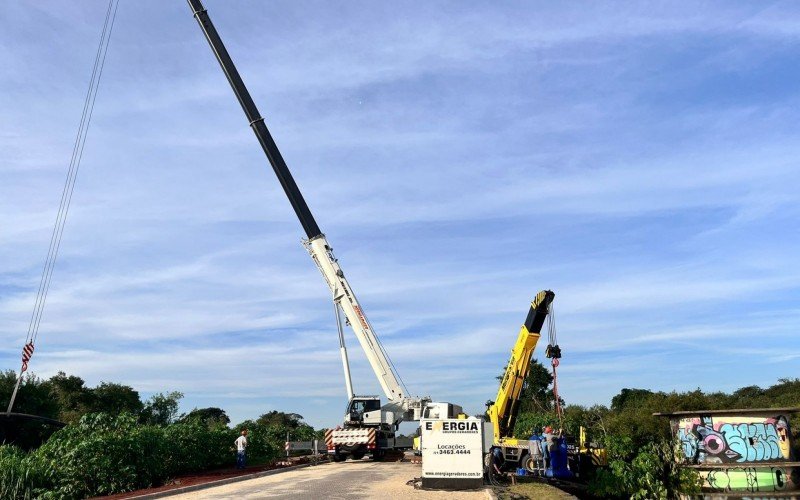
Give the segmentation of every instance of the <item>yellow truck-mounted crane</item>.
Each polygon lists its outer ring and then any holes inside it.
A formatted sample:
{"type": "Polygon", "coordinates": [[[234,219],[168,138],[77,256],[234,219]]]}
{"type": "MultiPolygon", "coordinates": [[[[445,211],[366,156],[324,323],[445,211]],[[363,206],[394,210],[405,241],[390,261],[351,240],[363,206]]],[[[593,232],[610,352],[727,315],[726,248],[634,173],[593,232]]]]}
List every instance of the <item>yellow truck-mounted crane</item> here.
{"type": "Polygon", "coordinates": [[[495,400],[487,402],[487,415],[493,426],[493,443],[502,449],[507,467],[515,465],[533,472],[536,466],[528,452],[530,442],[526,439],[516,439],[512,435],[519,410],[520,398],[530,366],[532,355],[539,339],[541,330],[555,295],[552,291],[546,290],[538,293],[532,303],[525,322],[521,328],[499,387],[495,400]]]}

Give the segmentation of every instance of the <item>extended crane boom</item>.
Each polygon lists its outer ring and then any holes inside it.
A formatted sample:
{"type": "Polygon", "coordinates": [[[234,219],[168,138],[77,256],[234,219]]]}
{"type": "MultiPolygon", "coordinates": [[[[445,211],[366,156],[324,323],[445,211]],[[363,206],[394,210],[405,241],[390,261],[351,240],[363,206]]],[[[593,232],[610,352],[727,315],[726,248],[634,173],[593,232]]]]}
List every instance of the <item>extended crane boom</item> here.
{"type": "MultiPolygon", "coordinates": [[[[531,359],[540,335],[541,330],[548,315],[555,294],[551,291],[547,290],[538,293],[532,302],[526,319],[521,328],[502,377],[495,400],[487,402],[487,415],[493,427],[493,442],[502,452],[507,468],[522,467],[532,473],[538,473],[538,464],[530,452],[532,443],[525,439],[518,439],[512,436],[519,409],[519,404],[526,377],[530,369],[531,359]]],[[[533,446],[538,447],[540,442],[536,441],[533,446]]]]}
{"type": "MultiPolygon", "coordinates": [[[[339,265],[325,236],[320,229],[291,174],[281,154],[222,41],[201,1],[197,0],[188,0],[191,9],[226,76],[251,126],[286,194],[308,238],[304,244],[323,275],[333,295],[335,303],[344,313],[368,359],[387,398],[407,411],[411,408],[419,408],[419,399],[409,399],[382,348],[339,265]]],[[[352,390],[348,384],[348,392],[352,398],[352,390]]]]}
{"type": "MultiPolygon", "coordinates": [[[[344,422],[344,428],[331,430],[326,435],[327,450],[338,461],[349,455],[357,459],[369,453],[378,459],[387,451],[405,448],[404,439],[395,436],[401,421],[425,418],[448,418],[463,412],[460,406],[443,402],[433,403],[429,397],[413,397],[408,395],[381,345],[342,270],[325,236],[321,231],[312,214],[221,39],[200,0],[187,0],[195,17],[212,49],[289,200],[308,238],[303,243],[326,281],[333,296],[346,386],[349,400],[344,422]],[[340,310],[344,314],[367,358],[389,402],[382,406],[378,396],[354,396],[341,325],[340,310]]],[[[407,439],[407,447],[411,446],[411,440],[407,439]]]]}
{"type": "Polygon", "coordinates": [[[205,8],[200,0],[187,0],[196,19],[207,39],[242,108],[270,163],[309,239],[323,235],[308,207],[264,121],[259,112],[223,43],[205,8]]]}
{"type": "Polygon", "coordinates": [[[532,355],[538,341],[542,327],[550,309],[554,296],[552,291],[546,290],[538,293],[532,302],[531,306],[525,321],[521,328],[499,387],[495,401],[488,403],[487,413],[493,425],[495,443],[499,443],[513,431],[519,408],[519,401],[525,379],[529,371],[532,355]]]}

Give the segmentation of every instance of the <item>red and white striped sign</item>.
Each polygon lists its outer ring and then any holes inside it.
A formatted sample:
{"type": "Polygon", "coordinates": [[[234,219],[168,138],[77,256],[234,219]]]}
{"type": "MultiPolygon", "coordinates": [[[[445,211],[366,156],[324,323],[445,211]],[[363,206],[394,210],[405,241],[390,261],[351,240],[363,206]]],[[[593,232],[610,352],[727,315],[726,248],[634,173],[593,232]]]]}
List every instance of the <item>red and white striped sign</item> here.
{"type": "Polygon", "coordinates": [[[28,363],[30,360],[34,351],[34,345],[32,341],[26,344],[23,348],[22,353],[22,365],[21,372],[25,372],[28,367],[28,363]]]}
{"type": "Polygon", "coordinates": [[[331,432],[330,437],[326,431],[326,444],[329,450],[334,449],[337,445],[352,446],[360,444],[365,445],[369,448],[376,448],[377,444],[376,439],[376,430],[373,428],[347,428],[343,429],[336,429],[331,432]]]}

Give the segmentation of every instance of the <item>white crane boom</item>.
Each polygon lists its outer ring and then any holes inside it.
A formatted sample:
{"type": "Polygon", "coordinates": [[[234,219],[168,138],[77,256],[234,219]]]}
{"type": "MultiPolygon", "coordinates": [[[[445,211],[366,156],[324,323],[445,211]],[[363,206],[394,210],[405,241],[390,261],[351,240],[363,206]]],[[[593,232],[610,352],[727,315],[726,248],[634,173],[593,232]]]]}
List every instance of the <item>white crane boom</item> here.
{"type": "Polygon", "coordinates": [[[314,238],[304,241],[304,245],[324,277],[333,295],[333,300],[344,313],[360,344],[386,396],[389,401],[398,402],[404,399],[406,395],[404,390],[377,338],[341,268],[338,263],[325,236],[322,234],[314,238]]]}
{"type": "MultiPolygon", "coordinates": [[[[430,398],[409,397],[402,386],[343,273],[324,235],[321,231],[253,100],[209,16],[201,0],[187,0],[195,18],[209,43],[245,114],[308,238],[304,244],[328,283],[337,308],[336,315],[339,322],[338,308],[343,311],[355,334],[389,402],[379,410],[364,411],[364,421],[377,422],[381,424],[394,425],[405,419],[418,420],[430,398]]],[[[353,394],[343,336],[340,328],[340,347],[345,373],[346,384],[351,407],[359,401],[353,394]]]]}

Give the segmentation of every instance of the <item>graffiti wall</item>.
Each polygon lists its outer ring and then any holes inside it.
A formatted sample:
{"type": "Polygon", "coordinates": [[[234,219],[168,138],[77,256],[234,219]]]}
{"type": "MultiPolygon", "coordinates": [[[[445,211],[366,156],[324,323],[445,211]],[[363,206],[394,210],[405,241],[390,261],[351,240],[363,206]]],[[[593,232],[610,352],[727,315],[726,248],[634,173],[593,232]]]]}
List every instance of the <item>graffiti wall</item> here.
{"type": "Polygon", "coordinates": [[[703,480],[705,490],[720,492],[771,492],[792,491],[800,489],[800,468],[790,467],[784,467],[738,467],[707,469],[698,470],[703,480]]]}
{"type": "Polygon", "coordinates": [[[719,492],[775,492],[800,490],[800,463],[793,454],[788,414],[769,414],[764,410],[757,414],[753,411],[744,410],[741,414],[728,413],[719,411],[708,414],[678,415],[673,414],[670,419],[676,440],[676,460],[697,470],[703,479],[705,490],[719,492]]]}
{"type": "Polygon", "coordinates": [[[727,416],[707,416],[683,418],[678,421],[677,437],[681,445],[681,462],[696,464],[715,463],[728,463],[739,464],[759,462],[792,461],[788,418],[782,415],[772,417],[742,416],[725,415],[727,416]]]}

